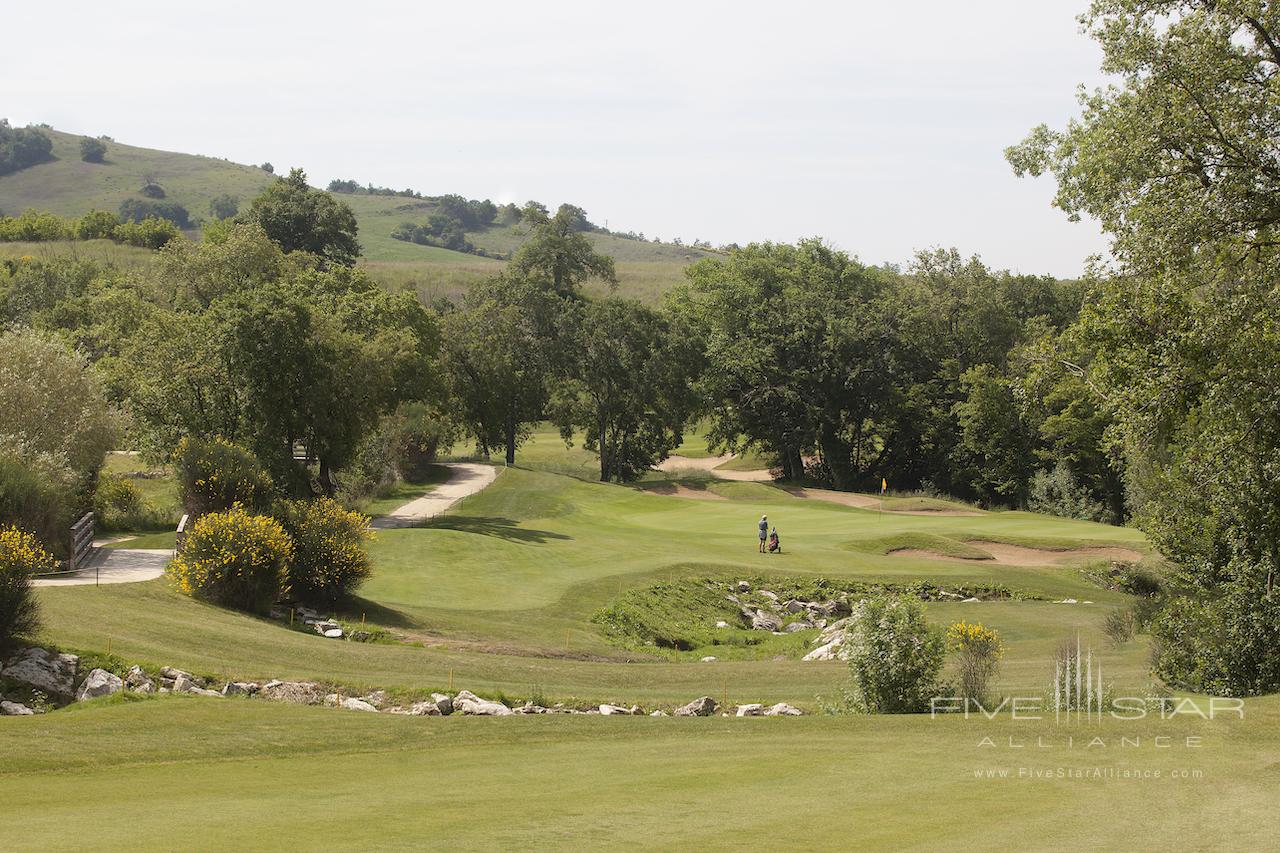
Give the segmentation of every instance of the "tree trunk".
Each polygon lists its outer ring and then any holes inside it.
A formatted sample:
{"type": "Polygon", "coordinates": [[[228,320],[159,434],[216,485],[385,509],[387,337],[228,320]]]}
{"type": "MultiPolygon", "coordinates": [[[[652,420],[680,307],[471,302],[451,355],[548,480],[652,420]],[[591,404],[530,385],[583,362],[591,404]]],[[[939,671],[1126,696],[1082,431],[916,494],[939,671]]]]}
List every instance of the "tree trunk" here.
{"type": "Polygon", "coordinates": [[[514,415],[509,413],[506,428],[506,464],[510,466],[515,464],[516,438],[517,426],[514,415]]]}
{"type": "Polygon", "coordinates": [[[326,457],[321,457],[319,461],[319,472],[318,479],[322,489],[327,497],[333,497],[336,487],[332,479],[329,463],[326,457]]]}
{"type": "Polygon", "coordinates": [[[824,460],[831,473],[833,489],[844,491],[848,491],[852,489],[853,476],[850,457],[850,448],[846,442],[839,439],[833,427],[828,423],[823,423],[820,432],[820,439],[824,460]]]}

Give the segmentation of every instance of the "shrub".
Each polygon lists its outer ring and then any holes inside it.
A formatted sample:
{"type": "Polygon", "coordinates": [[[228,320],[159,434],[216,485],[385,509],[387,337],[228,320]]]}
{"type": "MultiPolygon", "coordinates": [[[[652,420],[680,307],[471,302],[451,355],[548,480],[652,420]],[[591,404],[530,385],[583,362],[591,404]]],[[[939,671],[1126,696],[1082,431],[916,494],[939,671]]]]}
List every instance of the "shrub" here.
{"type": "Polygon", "coordinates": [[[110,239],[114,237],[116,228],[121,224],[117,216],[109,212],[94,210],[73,221],[73,227],[76,238],[81,240],[104,239],[110,239]]]}
{"type": "Polygon", "coordinates": [[[216,219],[221,220],[228,219],[235,216],[238,212],[239,208],[239,201],[238,197],[225,193],[219,195],[212,199],[209,206],[210,214],[216,219]]]}
{"type": "Polygon", "coordinates": [[[1079,483],[1065,461],[1060,461],[1052,472],[1041,470],[1036,471],[1031,480],[1027,505],[1031,511],[1068,518],[1106,522],[1113,520],[1111,514],[1103,504],[1093,498],[1087,487],[1079,483]]]}
{"type": "Polygon", "coordinates": [[[63,459],[51,454],[32,452],[23,446],[9,442],[0,442],[0,524],[12,525],[32,533],[57,553],[65,553],[76,497],[75,478],[63,459]]]}
{"type": "Polygon", "coordinates": [[[256,456],[249,451],[221,438],[206,440],[184,437],[174,452],[174,465],[179,482],[184,510],[194,516],[228,509],[237,504],[253,509],[263,509],[269,504],[272,488],[271,479],[256,456]]]}
{"type": "Polygon", "coordinates": [[[290,538],[278,521],[266,516],[253,515],[238,505],[224,512],[212,512],[201,517],[188,535],[179,554],[169,565],[168,571],[182,592],[226,606],[257,612],[265,611],[274,600],[288,592],[287,569],[293,550],[290,538]]]}
{"type": "Polygon", "coordinates": [[[849,630],[849,664],[853,681],[853,699],[859,710],[874,713],[917,713],[928,709],[930,700],[937,692],[938,676],[944,661],[945,643],[941,632],[926,622],[922,605],[919,601],[903,596],[884,596],[864,599],[853,610],[849,630]]]}
{"type": "Polygon", "coordinates": [[[989,682],[997,670],[1004,648],[997,632],[980,624],[961,621],[952,624],[947,631],[948,644],[957,656],[960,679],[959,691],[962,697],[981,702],[987,698],[989,682]]]}
{"type": "Polygon", "coordinates": [[[6,119],[0,119],[0,176],[42,162],[49,158],[52,150],[52,140],[38,128],[13,128],[6,119]]]}
{"type": "Polygon", "coordinates": [[[1110,611],[1105,615],[1102,624],[1104,632],[1113,643],[1121,645],[1131,640],[1136,632],[1137,622],[1134,611],[1130,609],[1117,608],[1110,611]]]}
{"type": "Polygon", "coordinates": [[[1149,626],[1154,643],[1153,668],[1157,676],[1172,686],[1214,695],[1243,696],[1280,691],[1280,597],[1268,596],[1242,583],[1233,583],[1214,596],[1181,595],[1172,598],[1149,626]]]}
{"type": "Polygon", "coordinates": [[[140,194],[151,199],[165,199],[167,194],[163,187],[155,181],[149,180],[138,190],[140,194]]]}
{"type": "Polygon", "coordinates": [[[94,163],[103,163],[107,148],[105,143],[101,139],[97,139],[89,137],[83,137],[80,142],[81,159],[85,162],[94,163]]]}
{"type": "Polygon", "coordinates": [[[11,527],[0,529],[0,649],[7,648],[17,637],[31,635],[39,626],[38,604],[30,583],[31,574],[53,571],[56,565],[53,557],[32,534],[11,527]]]}
{"type": "Polygon", "coordinates": [[[373,536],[368,527],[369,519],[360,513],[346,510],[333,499],[323,498],[315,500],[289,501],[282,504],[278,519],[293,541],[293,555],[287,567],[288,585],[293,597],[302,601],[329,604],[335,603],[351,595],[368,576],[370,571],[369,559],[364,546],[373,536]]]}
{"type": "Polygon", "coordinates": [[[27,208],[19,217],[0,217],[0,242],[44,242],[68,239],[72,236],[71,222],[54,214],[27,208]]]}
{"type": "Polygon", "coordinates": [[[180,228],[190,227],[189,212],[181,205],[173,202],[163,201],[151,201],[139,199],[127,199],[119,206],[119,215],[122,220],[137,222],[152,217],[168,220],[180,228]]]}
{"type": "Polygon", "coordinates": [[[116,242],[157,250],[181,236],[180,230],[174,223],[159,217],[149,216],[137,222],[123,222],[114,229],[112,237],[116,242]]]}
{"type": "Polygon", "coordinates": [[[118,475],[108,474],[100,477],[94,498],[94,508],[97,526],[105,530],[171,529],[173,520],[146,500],[140,488],[131,479],[118,475]]]}

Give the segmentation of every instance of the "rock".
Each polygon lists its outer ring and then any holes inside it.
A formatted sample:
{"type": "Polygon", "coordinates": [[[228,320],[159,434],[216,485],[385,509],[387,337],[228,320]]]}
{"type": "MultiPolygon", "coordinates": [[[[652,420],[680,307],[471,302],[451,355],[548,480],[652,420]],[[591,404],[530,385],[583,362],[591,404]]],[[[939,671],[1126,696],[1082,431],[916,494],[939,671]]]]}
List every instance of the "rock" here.
{"type": "Polygon", "coordinates": [[[845,638],[842,634],[827,643],[811,651],[801,659],[805,662],[812,661],[847,660],[849,651],[845,646],[845,638]]]}
{"type": "Polygon", "coordinates": [[[834,639],[838,637],[842,637],[851,619],[845,618],[833,622],[825,627],[820,635],[812,641],[816,645],[823,645],[829,643],[834,639]]]}
{"type": "Polygon", "coordinates": [[[453,709],[465,715],[498,716],[512,715],[511,709],[499,702],[481,699],[468,691],[462,690],[453,699],[453,709]]]}
{"type": "Polygon", "coordinates": [[[764,712],[763,705],[758,703],[752,703],[737,706],[735,716],[739,717],[756,716],[762,716],[764,712]]]}
{"type": "Polygon", "coordinates": [[[323,701],[324,696],[317,684],[310,682],[292,682],[273,680],[261,687],[258,694],[264,699],[309,705],[318,705],[323,701]]]}
{"type": "Polygon", "coordinates": [[[980,599],[976,597],[971,597],[963,599],[963,603],[975,603],[980,602],[980,599]]]}
{"type": "Polygon", "coordinates": [[[756,630],[777,631],[781,626],[781,620],[775,615],[762,610],[758,610],[751,616],[752,624],[752,629],[756,630]]]}
{"type": "MultiPolygon", "coordinates": [[[[540,714],[544,714],[551,713],[550,709],[532,703],[527,701],[521,705],[511,709],[513,714],[521,715],[540,714]]],[[[592,713],[599,713],[598,711],[592,713]]]]}
{"type": "Polygon", "coordinates": [[[386,704],[387,698],[387,693],[383,690],[376,690],[360,698],[377,708],[379,708],[386,704]]]}
{"type": "Polygon", "coordinates": [[[669,716],[668,712],[661,710],[655,710],[648,715],[651,717],[665,717],[669,716]]]}
{"type": "Polygon", "coordinates": [[[770,600],[774,603],[778,603],[779,598],[776,594],[771,591],[767,590],[762,590],[758,593],[762,596],[770,600]]]}
{"type": "Polygon", "coordinates": [[[729,624],[726,620],[718,620],[715,624],[715,628],[728,628],[729,624]]]}
{"type": "Polygon", "coordinates": [[[20,651],[8,659],[0,670],[0,675],[7,679],[42,691],[51,695],[70,698],[74,693],[75,678],[78,665],[78,657],[49,651],[35,646],[20,651]]]}
{"type": "Polygon", "coordinates": [[[84,701],[114,694],[123,690],[124,684],[121,678],[106,670],[99,668],[95,668],[88,674],[76,695],[76,701],[84,701]]]}
{"type": "Polygon", "coordinates": [[[703,696],[688,703],[676,709],[675,716],[709,716],[715,713],[718,707],[716,702],[711,696],[703,696]]]}
{"type": "Polygon", "coordinates": [[[343,634],[341,625],[334,621],[330,620],[325,620],[314,623],[314,630],[319,634],[327,638],[341,638],[343,634]]]}
{"type": "MultiPolygon", "coordinates": [[[[441,716],[442,714],[437,703],[433,701],[421,701],[410,706],[408,710],[403,712],[415,716],[441,716]]],[[[392,709],[393,713],[398,712],[398,709],[392,709]]]]}
{"type": "Polygon", "coordinates": [[[832,616],[845,617],[849,616],[852,612],[852,607],[846,596],[841,598],[834,599],[826,603],[831,606],[828,615],[832,616]]]}
{"type": "Polygon", "coordinates": [[[209,697],[221,698],[223,694],[215,690],[196,687],[192,687],[186,691],[189,695],[193,695],[209,697]]]}
{"type": "Polygon", "coordinates": [[[717,661],[717,656],[705,656],[700,658],[700,662],[713,662],[717,661]]]}
{"type": "Polygon", "coordinates": [[[346,710],[377,713],[377,708],[368,702],[358,698],[350,697],[341,700],[338,704],[339,707],[346,710]]]}
{"type": "Polygon", "coordinates": [[[23,704],[10,701],[0,701],[0,716],[18,716],[33,715],[35,712],[23,704]]]}
{"type": "Polygon", "coordinates": [[[739,580],[734,587],[737,592],[742,593],[749,592],[751,588],[750,583],[744,580],[739,580]]]}
{"type": "Polygon", "coordinates": [[[195,679],[186,673],[181,673],[176,677],[172,686],[172,692],[179,693],[193,692],[202,688],[196,683],[195,679]]]}
{"type": "Polygon", "coordinates": [[[786,703],[777,703],[764,711],[762,715],[771,717],[778,716],[800,716],[804,713],[793,706],[786,703]]]}
{"type": "Polygon", "coordinates": [[[799,613],[806,610],[808,606],[807,603],[794,599],[789,599],[783,606],[786,612],[794,614],[799,613]]]}
{"type": "Polygon", "coordinates": [[[786,633],[792,633],[813,628],[813,624],[804,620],[798,620],[792,622],[785,626],[784,631],[786,633]]]}
{"type": "Polygon", "coordinates": [[[601,715],[630,715],[634,712],[629,708],[608,704],[601,704],[598,710],[601,715]]]}
{"type": "Polygon", "coordinates": [[[330,629],[323,632],[323,636],[326,638],[335,639],[341,639],[343,636],[343,632],[341,628],[337,628],[333,629],[330,629]]]}
{"type": "Polygon", "coordinates": [[[244,695],[251,695],[255,694],[259,691],[260,687],[256,682],[228,682],[224,687],[221,694],[225,696],[244,695]]]}
{"type": "Polygon", "coordinates": [[[152,693],[155,689],[155,684],[140,666],[134,665],[127,671],[124,681],[125,687],[136,692],[145,693],[152,693]]]}
{"type": "Polygon", "coordinates": [[[1073,598],[1067,598],[1054,603],[1071,604],[1076,604],[1079,602],[1073,598]]]}
{"type": "Polygon", "coordinates": [[[161,669],[160,674],[162,680],[166,679],[176,681],[180,676],[184,676],[191,681],[197,684],[197,686],[204,686],[203,681],[184,671],[166,666],[161,669]]]}
{"type": "Polygon", "coordinates": [[[436,703],[437,708],[442,715],[450,715],[454,710],[452,697],[447,694],[439,693],[431,693],[432,701],[436,703]]]}

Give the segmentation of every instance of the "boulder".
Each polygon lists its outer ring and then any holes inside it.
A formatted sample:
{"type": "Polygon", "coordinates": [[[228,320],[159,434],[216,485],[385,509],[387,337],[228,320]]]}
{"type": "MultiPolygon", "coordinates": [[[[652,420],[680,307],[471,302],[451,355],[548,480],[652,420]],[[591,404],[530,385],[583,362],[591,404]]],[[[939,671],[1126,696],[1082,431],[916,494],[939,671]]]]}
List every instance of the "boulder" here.
{"type": "Polygon", "coordinates": [[[175,679],[171,688],[172,692],[181,693],[193,692],[202,688],[193,677],[185,673],[180,673],[175,679]]]}
{"type": "Polygon", "coordinates": [[[786,633],[792,633],[813,628],[813,624],[805,620],[798,620],[790,623],[785,626],[784,631],[786,633]]]}
{"type": "Polygon", "coordinates": [[[452,697],[447,694],[439,693],[432,693],[431,698],[441,715],[450,715],[454,710],[452,697]]]}
{"type": "Polygon", "coordinates": [[[50,695],[69,698],[73,696],[78,657],[49,651],[35,646],[21,650],[7,660],[0,669],[0,675],[7,679],[42,691],[50,695]]]}
{"type": "Polygon", "coordinates": [[[735,716],[739,717],[756,716],[762,716],[764,712],[763,705],[759,703],[750,703],[737,706],[735,716]]]}
{"type": "Polygon", "coordinates": [[[718,620],[715,624],[715,628],[728,628],[729,624],[726,620],[718,620]]]}
{"type": "Polygon", "coordinates": [[[492,716],[503,716],[512,714],[512,710],[505,705],[499,702],[481,699],[468,691],[462,690],[453,699],[453,707],[455,711],[467,715],[492,716]]]}
{"type": "MultiPolygon", "coordinates": [[[[422,701],[412,704],[404,713],[416,716],[442,716],[441,712],[437,703],[433,701],[422,701]]],[[[393,712],[397,712],[397,709],[392,709],[393,712]]]]}
{"type": "Polygon", "coordinates": [[[763,711],[764,716],[797,716],[804,715],[802,711],[786,703],[778,703],[763,711]]]}
{"type": "Polygon", "coordinates": [[[291,702],[295,704],[316,705],[321,704],[324,698],[324,694],[316,683],[308,682],[292,682],[276,680],[271,680],[260,688],[259,695],[263,698],[275,701],[291,702]]]}
{"type": "Polygon", "coordinates": [[[848,650],[845,646],[845,637],[838,636],[829,642],[803,656],[802,661],[826,661],[839,659],[848,660],[848,650]]]}
{"type": "Polygon", "coordinates": [[[700,658],[700,662],[715,662],[718,658],[715,656],[705,656],[700,658]]]}
{"type": "Polygon", "coordinates": [[[359,698],[378,708],[386,704],[387,698],[387,693],[383,690],[376,690],[359,698]]]}
{"type": "Polygon", "coordinates": [[[18,716],[33,715],[35,712],[23,704],[10,701],[0,701],[0,716],[18,716]]]}
{"type": "Polygon", "coordinates": [[[124,686],[122,679],[109,671],[99,668],[95,668],[88,674],[76,695],[76,701],[83,701],[110,695],[122,691],[124,686]]]}
{"type": "Polygon", "coordinates": [[[750,583],[744,580],[739,580],[735,585],[735,590],[740,593],[750,592],[751,587],[750,583]]]}
{"type": "Polygon", "coordinates": [[[808,603],[793,599],[789,599],[783,606],[786,612],[794,614],[805,611],[808,607],[808,603]]]}
{"type": "Polygon", "coordinates": [[[781,626],[781,620],[775,615],[762,610],[756,610],[752,617],[752,629],[756,630],[777,631],[781,626]]]}
{"type": "Polygon", "coordinates": [[[668,712],[661,710],[655,710],[648,715],[651,717],[665,717],[669,716],[668,712]]]}
{"type": "Polygon", "coordinates": [[[155,692],[155,684],[152,680],[140,666],[134,665],[127,671],[124,681],[125,687],[136,692],[147,693],[155,692]]]}
{"type": "Polygon", "coordinates": [[[602,715],[630,715],[634,712],[629,708],[608,704],[601,704],[599,707],[599,713],[602,715]]]}
{"type": "Polygon", "coordinates": [[[716,702],[711,696],[703,696],[688,703],[676,709],[675,716],[709,716],[714,714],[718,707],[716,702]]]}
{"type": "Polygon", "coordinates": [[[780,598],[776,594],[771,591],[767,590],[762,590],[758,593],[762,596],[770,600],[775,604],[777,604],[780,598]]]}
{"type": "Polygon", "coordinates": [[[229,682],[223,687],[222,695],[227,696],[246,695],[244,696],[256,694],[260,688],[256,682],[229,682]]]}
{"type": "Polygon", "coordinates": [[[215,690],[198,687],[192,687],[186,691],[188,694],[193,695],[209,697],[216,697],[220,698],[223,694],[215,690]]]}
{"type": "Polygon", "coordinates": [[[544,714],[551,713],[550,709],[545,707],[533,704],[532,702],[526,701],[526,702],[512,709],[512,713],[517,715],[544,714]]]}
{"type": "Polygon", "coordinates": [[[377,708],[368,702],[358,698],[348,697],[338,702],[338,707],[346,710],[377,713],[377,708]]]}

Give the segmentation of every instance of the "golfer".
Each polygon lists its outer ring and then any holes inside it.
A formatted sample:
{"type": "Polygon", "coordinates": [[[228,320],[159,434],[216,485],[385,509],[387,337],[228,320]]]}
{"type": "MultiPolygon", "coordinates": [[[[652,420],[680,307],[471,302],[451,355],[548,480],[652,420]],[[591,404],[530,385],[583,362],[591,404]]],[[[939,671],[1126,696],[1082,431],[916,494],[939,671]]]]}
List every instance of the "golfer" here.
{"type": "Polygon", "coordinates": [[[758,525],[759,553],[766,553],[766,543],[768,535],[768,524],[767,515],[762,515],[758,525]]]}

